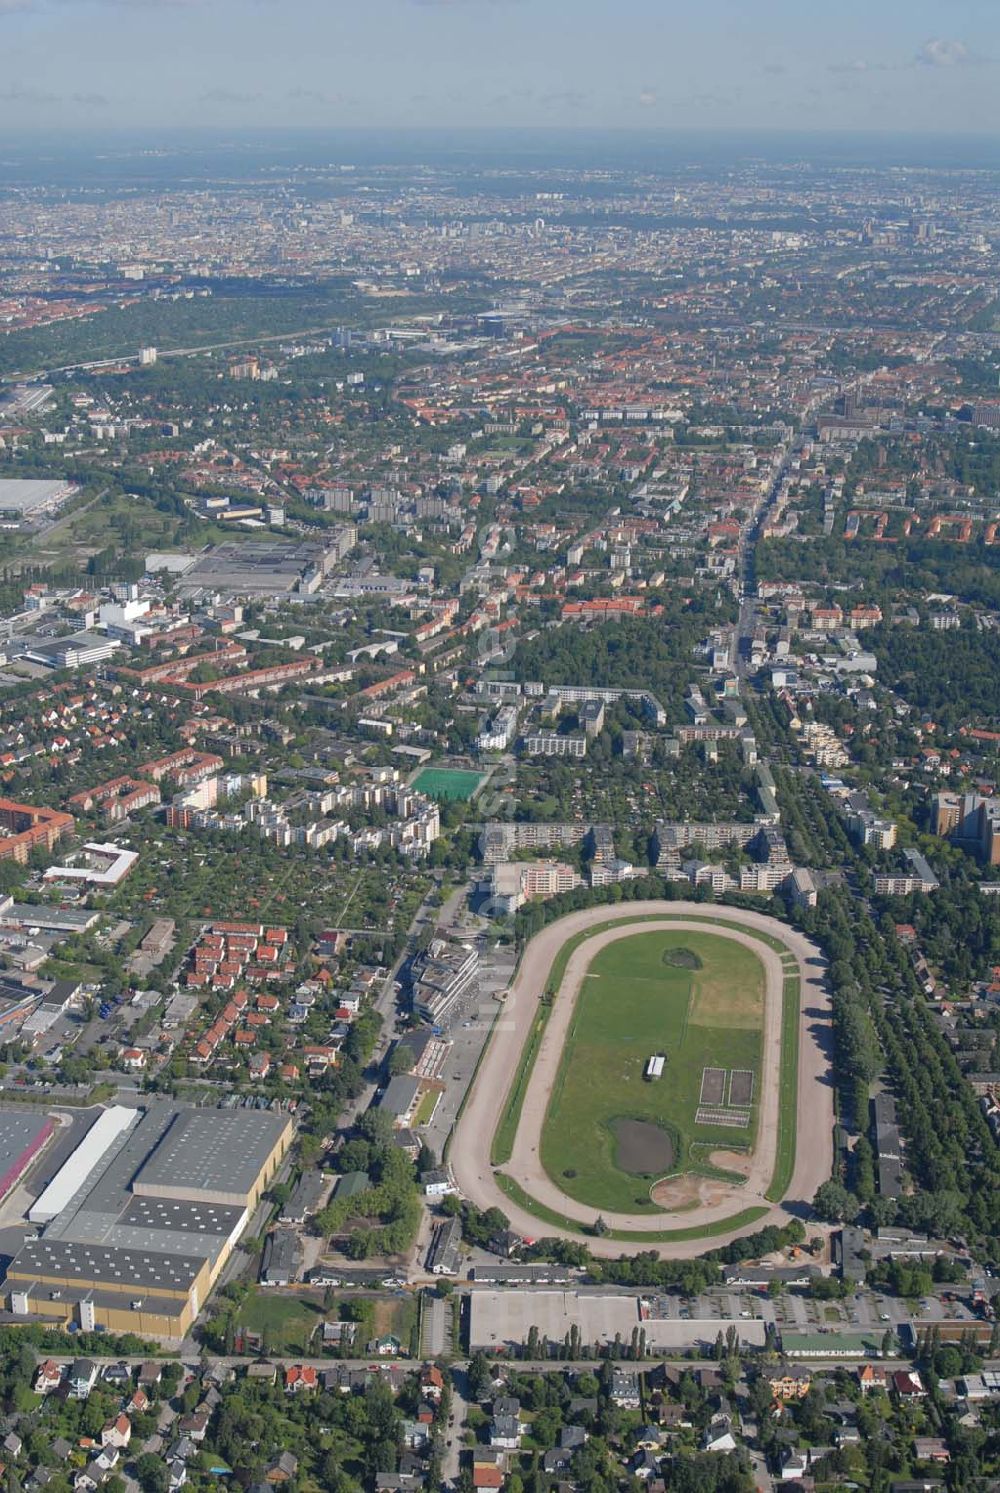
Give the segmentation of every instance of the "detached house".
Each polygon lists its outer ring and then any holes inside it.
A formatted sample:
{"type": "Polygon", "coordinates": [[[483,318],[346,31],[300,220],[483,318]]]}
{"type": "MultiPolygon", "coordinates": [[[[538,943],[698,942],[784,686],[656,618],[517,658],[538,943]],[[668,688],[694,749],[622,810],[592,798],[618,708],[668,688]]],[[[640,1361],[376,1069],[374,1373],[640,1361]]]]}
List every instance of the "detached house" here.
{"type": "Polygon", "coordinates": [[[38,1365],[33,1387],[36,1394],[48,1394],[60,1388],[62,1381],[62,1371],[59,1365],[49,1358],[38,1365]]]}
{"type": "Polygon", "coordinates": [[[131,1423],[126,1414],[120,1412],[117,1417],[110,1421],[101,1429],[101,1447],[112,1447],[122,1450],[128,1447],[131,1439],[132,1429],[131,1423]]]}
{"type": "Polygon", "coordinates": [[[307,1365],[292,1365],[285,1370],[284,1385],[286,1393],[293,1394],[308,1390],[314,1390],[318,1388],[318,1373],[314,1367],[307,1365]]]}

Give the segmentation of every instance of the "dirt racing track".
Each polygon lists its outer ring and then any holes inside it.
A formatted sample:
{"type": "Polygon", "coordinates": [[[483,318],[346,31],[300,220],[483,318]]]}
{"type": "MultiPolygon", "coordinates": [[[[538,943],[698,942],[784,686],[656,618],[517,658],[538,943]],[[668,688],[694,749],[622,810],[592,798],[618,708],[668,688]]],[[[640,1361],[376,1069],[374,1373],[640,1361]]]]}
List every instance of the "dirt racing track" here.
{"type": "Polygon", "coordinates": [[[821,953],[807,939],[784,923],[751,911],[703,903],[654,901],[588,909],[571,915],[544,929],[526,948],[508,996],[499,1013],[472,1088],[453,1134],[448,1158],[460,1193],[480,1208],[499,1207],[510,1219],[512,1228],[525,1237],[559,1234],[569,1238],[585,1237],[593,1254],[617,1255],[630,1248],[629,1234],[635,1234],[634,1247],[672,1258],[692,1257],[748,1232],[804,1214],[818,1186],[830,1176],[834,1117],[830,1067],[831,1045],[830,1008],[821,953]],[[661,930],[711,933],[750,947],[765,969],[765,995],[757,1138],[752,1154],[728,1158],[729,1169],[743,1173],[741,1181],[689,1174],[658,1184],[651,1194],[662,1211],[633,1214],[602,1212],[605,1223],[616,1237],[591,1235],[599,1211],[568,1197],[546,1172],[539,1158],[542,1128],[582,980],[595,955],[622,937],[661,930]],[[786,974],[799,975],[798,1084],[794,1100],[795,1144],[791,1181],[778,1202],[771,1186],[778,1155],[783,988],[786,974]],[[490,1163],[493,1140],[524,1058],[554,962],[566,942],[590,931],[571,952],[527,1082],[509,1159],[496,1168],[490,1163]],[[541,1209],[536,1214],[504,1190],[503,1177],[541,1209]],[[683,1230],[685,1237],[656,1240],[651,1235],[683,1230]],[[755,933],[780,942],[785,955],[760,940],[755,933]],[[753,1221],[736,1220],[754,1209],[753,1221]],[[551,1215],[557,1213],[567,1226],[559,1227],[551,1215]]]}

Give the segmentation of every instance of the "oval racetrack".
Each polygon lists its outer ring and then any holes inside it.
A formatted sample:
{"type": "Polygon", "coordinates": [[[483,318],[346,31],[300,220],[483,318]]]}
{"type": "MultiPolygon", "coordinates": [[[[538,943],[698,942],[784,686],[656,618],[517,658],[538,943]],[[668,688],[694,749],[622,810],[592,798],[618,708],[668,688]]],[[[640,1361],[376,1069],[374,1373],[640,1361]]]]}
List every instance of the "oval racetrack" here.
{"type": "Polygon", "coordinates": [[[749,946],[764,964],[766,983],[760,1107],[756,1147],[745,1183],[715,1182],[684,1209],[634,1215],[602,1212],[609,1229],[637,1232],[634,1249],[654,1249],[661,1257],[690,1258],[752,1230],[805,1214],[818,1185],[830,1176],[832,1157],[833,1091],[830,1079],[831,1030],[829,996],[823,980],[823,960],[815,946],[790,926],[756,912],[705,903],[654,901],[591,908],[568,916],[544,929],[527,946],[453,1136],[448,1156],[460,1194],[482,1209],[498,1207],[510,1218],[512,1229],[526,1237],[557,1234],[571,1239],[585,1237],[593,1255],[616,1255],[629,1250],[629,1240],[581,1233],[598,1218],[598,1210],[570,1199],[543,1169],[539,1154],[542,1126],[582,978],[596,953],[619,939],[659,929],[711,932],[749,946]],[[571,954],[526,1089],[511,1158],[501,1169],[532,1199],[580,1226],[580,1233],[544,1220],[513,1200],[501,1187],[490,1161],[492,1144],[554,960],[566,941],[591,928],[603,930],[584,940],[571,954]],[[766,1199],[777,1151],[783,969],[780,954],[752,936],[756,931],[781,941],[796,960],[800,979],[799,1048],[795,1162],[791,1182],[780,1205],[766,1199]],[[712,1225],[706,1237],[650,1242],[650,1231],[692,1230],[712,1225]],[[749,1209],[767,1210],[751,1224],[725,1231],[725,1220],[749,1209]]]}

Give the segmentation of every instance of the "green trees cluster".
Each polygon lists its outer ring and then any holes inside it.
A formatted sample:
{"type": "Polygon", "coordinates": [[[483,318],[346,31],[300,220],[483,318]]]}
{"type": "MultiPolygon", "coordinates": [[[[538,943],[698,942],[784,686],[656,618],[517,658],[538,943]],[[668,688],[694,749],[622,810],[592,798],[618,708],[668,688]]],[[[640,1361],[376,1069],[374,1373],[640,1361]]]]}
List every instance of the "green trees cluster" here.
{"type": "Polygon", "coordinates": [[[897,692],[916,710],[930,713],[946,730],[970,722],[981,724],[1000,719],[1000,633],[978,630],[971,621],[959,628],[942,633],[928,629],[882,625],[865,634],[864,641],[875,653],[879,661],[879,679],[897,692]]]}
{"type": "MultiPolygon", "coordinates": [[[[843,889],[825,893],[817,908],[799,912],[799,924],[822,944],[829,958],[835,1029],[835,1076],[859,1130],[867,1125],[867,1088],[877,1069],[886,1073],[896,1097],[899,1118],[906,1140],[906,1162],[915,1190],[895,1201],[878,1197],[866,1198],[872,1220],[883,1224],[897,1218],[910,1227],[945,1236],[964,1234],[985,1244],[1000,1232],[1000,1154],[975,1098],[921,991],[908,954],[896,937],[892,919],[886,916],[878,925],[843,889]]],[[[862,1201],[855,1194],[836,1200],[842,1217],[856,1213],[862,1201]]],[[[855,1171],[856,1186],[865,1187],[860,1166],[855,1171]]]]}
{"type": "Polygon", "coordinates": [[[571,625],[545,631],[518,646],[513,666],[518,677],[548,684],[578,684],[652,691],[673,719],[682,718],[684,691],[696,675],[693,651],[708,629],[733,620],[733,605],[730,596],[716,601],[711,596],[697,595],[688,606],[682,597],[676,595],[664,603],[664,615],[651,619],[627,617],[582,631],[571,625]]]}
{"type": "Polygon", "coordinates": [[[758,580],[780,579],[825,587],[842,584],[856,586],[862,594],[886,606],[902,591],[911,594],[941,592],[957,595],[965,602],[993,607],[1000,605],[1000,558],[992,548],[911,537],[890,545],[876,545],[863,540],[847,542],[841,537],[825,536],[803,543],[799,540],[775,538],[762,541],[755,550],[755,569],[758,580]]]}
{"type": "Polygon", "coordinates": [[[990,977],[993,966],[1000,963],[1000,907],[993,896],[983,896],[975,881],[953,872],[937,891],[926,897],[913,897],[908,904],[908,919],[917,930],[921,948],[932,965],[956,992],[964,991],[972,980],[990,977]]]}
{"type": "Polygon", "coordinates": [[[286,1396],[281,1386],[263,1386],[244,1380],[227,1391],[212,1424],[212,1443],[244,1487],[261,1480],[269,1464],[283,1451],[290,1451],[300,1459],[299,1477],[311,1476],[311,1484],[336,1493],[356,1493],[364,1486],[371,1486],[375,1472],[392,1472],[398,1464],[401,1416],[389,1387],[374,1374],[362,1394],[319,1393],[302,1396],[286,1396]]]}
{"type": "Polygon", "coordinates": [[[335,1199],[315,1217],[317,1231],[327,1235],[339,1232],[349,1221],[361,1220],[361,1226],[352,1229],[344,1247],[350,1258],[363,1259],[375,1254],[394,1254],[407,1249],[412,1243],[419,1227],[422,1212],[414,1165],[383,1131],[381,1121],[388,1118],[376,1110],[362,1116],[358,1124],[363,1133],[344,1148],[349,1170],[363,1170],[368,1173],[370,1185],[364,1192],[340,1201],[335,1199]]]}
{"type": "Polygon", "coordinates": [[[776,789],[790,854],[795,862],[817,868],[825,868],[842,863],[851,850],[849,839],[842,820],[828,794],[824,792],[814,777],[779,768],[774,773],[776,789]]]}

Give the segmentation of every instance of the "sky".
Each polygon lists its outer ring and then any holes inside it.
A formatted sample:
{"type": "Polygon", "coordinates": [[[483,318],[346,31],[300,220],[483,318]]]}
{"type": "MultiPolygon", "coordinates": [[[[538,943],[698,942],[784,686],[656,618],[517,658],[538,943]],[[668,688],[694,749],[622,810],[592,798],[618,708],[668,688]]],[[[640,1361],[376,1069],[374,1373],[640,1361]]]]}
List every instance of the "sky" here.
{"type": "Polygon", "coordinates": [[[519,126],[603,129],[861,131],[1000,136],[1000,0],[568,0],[0,0],[0,130],[164,129],[177,126],[446,128],[519,126]]]}

